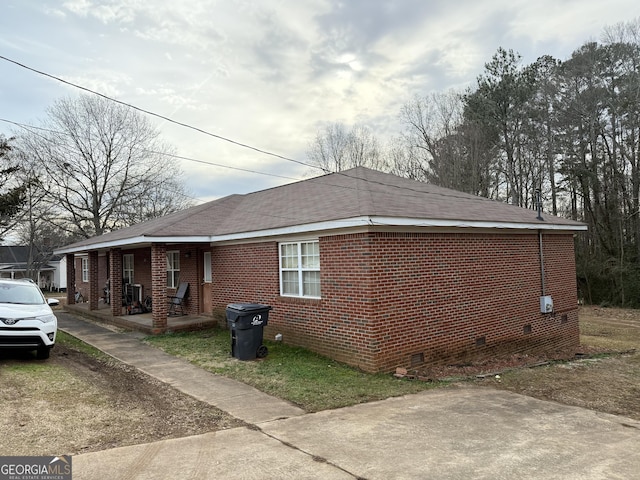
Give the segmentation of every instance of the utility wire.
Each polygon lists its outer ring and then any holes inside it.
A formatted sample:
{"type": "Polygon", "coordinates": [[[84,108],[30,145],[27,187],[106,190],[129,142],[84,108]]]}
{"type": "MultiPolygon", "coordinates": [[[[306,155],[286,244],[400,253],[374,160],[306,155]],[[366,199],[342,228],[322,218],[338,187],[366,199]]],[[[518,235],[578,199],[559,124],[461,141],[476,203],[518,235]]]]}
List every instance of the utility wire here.
{"type": "MultiPolygon", "coordinates": [[[[405,186],[398,186],[387,183],[354,176],[342,171],[336,172],[326,172],[336,174],[344,177],[356,179],[374,185],[379,185],[385,187],[390,187],[398,189],[397,195],[401,197],[416,198],[414,194],[446,197],[453,198],[467,198],[465,194],[456,192],[452,190],[452,193],[436,192],[426,192],[420,189],[415,189],[405,186]]],[[[284,176],[224,165],[197,159],[166,153],[145,150],[150,153],[164,155],[198,163],[251,173],[297,181],[302,181],[305,179],[284,176]]],[[[40,130],[58,135],[69,136],[69,133],[23,124],[5,119],[0,118],[0,121],[15,125],[28,131],[35,133],[32,129],[40,130]]],[[[358,188],[346,185],[326,184],[335,188],[352,190],[358,188]]],[[[183,196],[196,200],[201,201],[183,193],[179,193],[183,196]]],[[[482,201],[485,197],[476,197],[482,201]]]]}
{"type": "MultiPolygon", "coordinates": [[[[230,166],[193,158],[172,154],[165,152],[160,152],[144,149],[145,152],[174,158],[201,164],[218,167],[255,174],[274,177],[289,180],[300,181],[300,178],[286,176],[263,172],[237,167],[230,166]]],[[[17,126],[23,129],[34,133],[32,129],[40,130],[58,135],[70,136],[69,132],[63,132],[30,125],[28,125],[2,118],[0,118],[0,121],[17,126]]]]}
{"type": "MultiPolygon", "coordinates": [[[[141,108],[113,98],[80,85],[65,80],[48,73],[44,72],[28,66],[4,56],[0,54],[0,59],[7,61],[30,71],[76,88],[93,94],[127,107],[172,123],[236,145],[245,148],[261,153],[305,166],[321,170],[326,174],[331,172],[326,171],[324,168],[287,157],[239,142],[207,131],[202,129],[141,108]]],[[[435,192],[426,192],[420,189],[407,188],[389,184],[382,182],[365,179],[347,174],[343,172],[332,172],[339,175],[364,181],[368,183],[395,188],[399,190],[398,194],[405,196],[415,196],[404,192],[414,192],[423,195],[429,195],[454,198],[468,198],[465,194],[451,190],[451,194],[443,191],[435,192]]],[[[349,188],[353,188],[344,186],[335,185],[336,187],[349,188]]],[[[478,200],[486,197],[481,197],[477,196],[478,200]]]]}
{"type": "MultiPolygon", "coordinates": [[[[0,121],[15,125],[40,138],[48,141],[51,139],[37,132],[36,130],[46,132],[60,136],[69,136],[68,133],[53,130],[35,126],[26,125],[0,118],[0,121]]],[[[167,192],[184,197],[185,198],[199,202],[204,203],[205,201],[187,194],[187,193],[166,187],[165,182],[157,186],[166,192],[167,192]]],[[[76,152],[71,150],[63,145],[56,145],[60,148],[68,153],[75,154],[76,152]]],[[[161,155],[167,155],[159,152],[149,152],[161,155]]]]}
{"type": "Polygon", "coordinates": [[[230,143],[245,148],[267,155],[271,156],[312,168],[316,168],[320,169],[320,167],[287,157],[239,142],[223,136],[212,133],[198,127],[174,120],[170,118],[116,99],[82,86],[28,66],[4,56],[0,55],[1,59],[38,74],[93,94],[143,113],[159,118],[166,121],[230,143]]]}
{"type": "MultiPolygon", "coordinates": [[[[4,56],[0,54],[0,59],[4,60],[27,70],[100,97],[148,115],[159,118],[170,123],[187,128],[217,139],[260,153],[308,167],[321,170],[324,174],[332,173],[321,167],[290,158],[285,156],[254,147],[182,122],[177,121],[165,116],[110,97],[85,87],[28,66],[4,56]]],[[[342,176],[359,180],[369,184],[390,187],[398,189],[397,196],[412,197],[428,195],[433,196],[466,199],[470,197],[460,192],[450,191],[453,193],[448,193],[447,188],[436,192],[427,192],[422,189],[394,185],[384,182],[366,179],[339,171],[334,173],[342,176]]],[[[298,179],[249,170],[236,167],[231,167],[165,153],[167,155],[185,160],[242,171],[294,180],[298,179]]],[[[327,184],[334,187],[359,190],[359,188],[345,185],[327,184]]],[[[291,217],[271,214],[266,214],[271,217],[298,220],[291,217]]],[[[25,128],[22,124],[1,119],[0,120],[25,128]]],[[[485,197],[476,197],[481,200],[485,197]]]]}

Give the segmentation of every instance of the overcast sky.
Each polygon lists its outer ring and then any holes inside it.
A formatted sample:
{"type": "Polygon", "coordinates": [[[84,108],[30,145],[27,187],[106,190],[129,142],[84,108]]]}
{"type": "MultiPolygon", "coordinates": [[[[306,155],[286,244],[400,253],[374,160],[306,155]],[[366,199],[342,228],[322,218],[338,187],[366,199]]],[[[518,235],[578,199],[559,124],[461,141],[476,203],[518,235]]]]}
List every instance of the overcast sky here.
{"type": "MultiPolygon", "coordinates": [[[[306,152],[318,129],[328,123],[363,124],[371,128],[382,143],[399,133],[398,114],[402,105],[415,96],[471,86],[499,46],[519,52],[527,65],[546,53],[564,61],[586,41],[599,40],[604,27],[640,17],[640,2],[634,0],[212,0],[3,0],[0,16],[0,55],[136,106],[244,144],[304,162],[306,152]]],[[[183,160],[186,184],[196,198],[207,200],[235,193],[246,193],[287,183],[308,173],[309,169],[296,163],[265,155],[153,118],[162,135],[183,157],[270,174],[250,173],[183,160]]],[[[38,125],[55,100],[80,91],[0,59],[0,118],[20,123],[38,125]]],[[[15,126],[0,121],[0,134],[20,133],[15,126]]]]}

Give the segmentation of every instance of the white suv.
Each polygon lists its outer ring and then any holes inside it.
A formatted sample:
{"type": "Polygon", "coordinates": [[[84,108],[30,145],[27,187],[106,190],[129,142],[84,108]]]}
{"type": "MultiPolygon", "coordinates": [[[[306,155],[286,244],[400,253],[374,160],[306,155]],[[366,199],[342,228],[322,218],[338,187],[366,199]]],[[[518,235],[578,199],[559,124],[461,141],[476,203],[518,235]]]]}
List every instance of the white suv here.
{"type": "Polygon", "coordinates": [[[57,319],[51,309],[51,305],[58,305],[59,301],[55,299],[46,300],[40,289],[34,282],[27,280],[0,279],[0,350],[12,349],[35,350],[38,359],[47,359],[54,345],[57,331],[57,319]]]}

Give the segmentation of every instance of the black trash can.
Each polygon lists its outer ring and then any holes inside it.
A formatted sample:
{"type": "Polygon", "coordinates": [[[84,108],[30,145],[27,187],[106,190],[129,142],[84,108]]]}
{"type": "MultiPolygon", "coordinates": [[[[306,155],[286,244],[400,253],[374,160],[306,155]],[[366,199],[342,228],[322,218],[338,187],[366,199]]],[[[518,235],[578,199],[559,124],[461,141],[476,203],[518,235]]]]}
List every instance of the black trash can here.
{"type": "Polygon", "coordinates": [[[268,322],[268,314],[272,307],[267,305],[252,303],[235,303],[227,305],[226,312],[226,318],[231,334],[231,355],[240,360],[249,360],[266,357],[268,353],[268,349],[263,343],[263,328],[268,322]]]}

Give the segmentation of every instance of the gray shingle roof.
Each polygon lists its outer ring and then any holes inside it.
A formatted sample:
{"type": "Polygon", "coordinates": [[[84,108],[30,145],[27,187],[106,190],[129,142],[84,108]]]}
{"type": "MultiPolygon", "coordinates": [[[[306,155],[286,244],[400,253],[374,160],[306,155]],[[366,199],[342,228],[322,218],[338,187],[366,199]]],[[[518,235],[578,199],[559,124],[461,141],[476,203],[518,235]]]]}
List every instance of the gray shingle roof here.
{"type": "Polygon", "coordinates": [[[28,258],[29,254],[29,246],[0,246],[0,264],[9,264],[19,262],[26,262],[28,258]]]}
{"type": "Polygon", "coordinates": [[[540,225],[541,229],[553,226],[564,227],[568,230],[584,230],[584,224],[543,213],[543,222],[537,219],[537,212],[507,204],[364,168],[358,168],[326,175],[278,187],[243,195],[232,195],[130,227],[76,243],[63,249],[89,247],[96,244],[136,238],[171,237],[221,236],[307,225],[323,222],[333,222],[360,217],[375,217],[413,219],[416,225],[437,223],[441,221],[452,221],[462,225],[466,223],[513,224],[540,225]]]}

